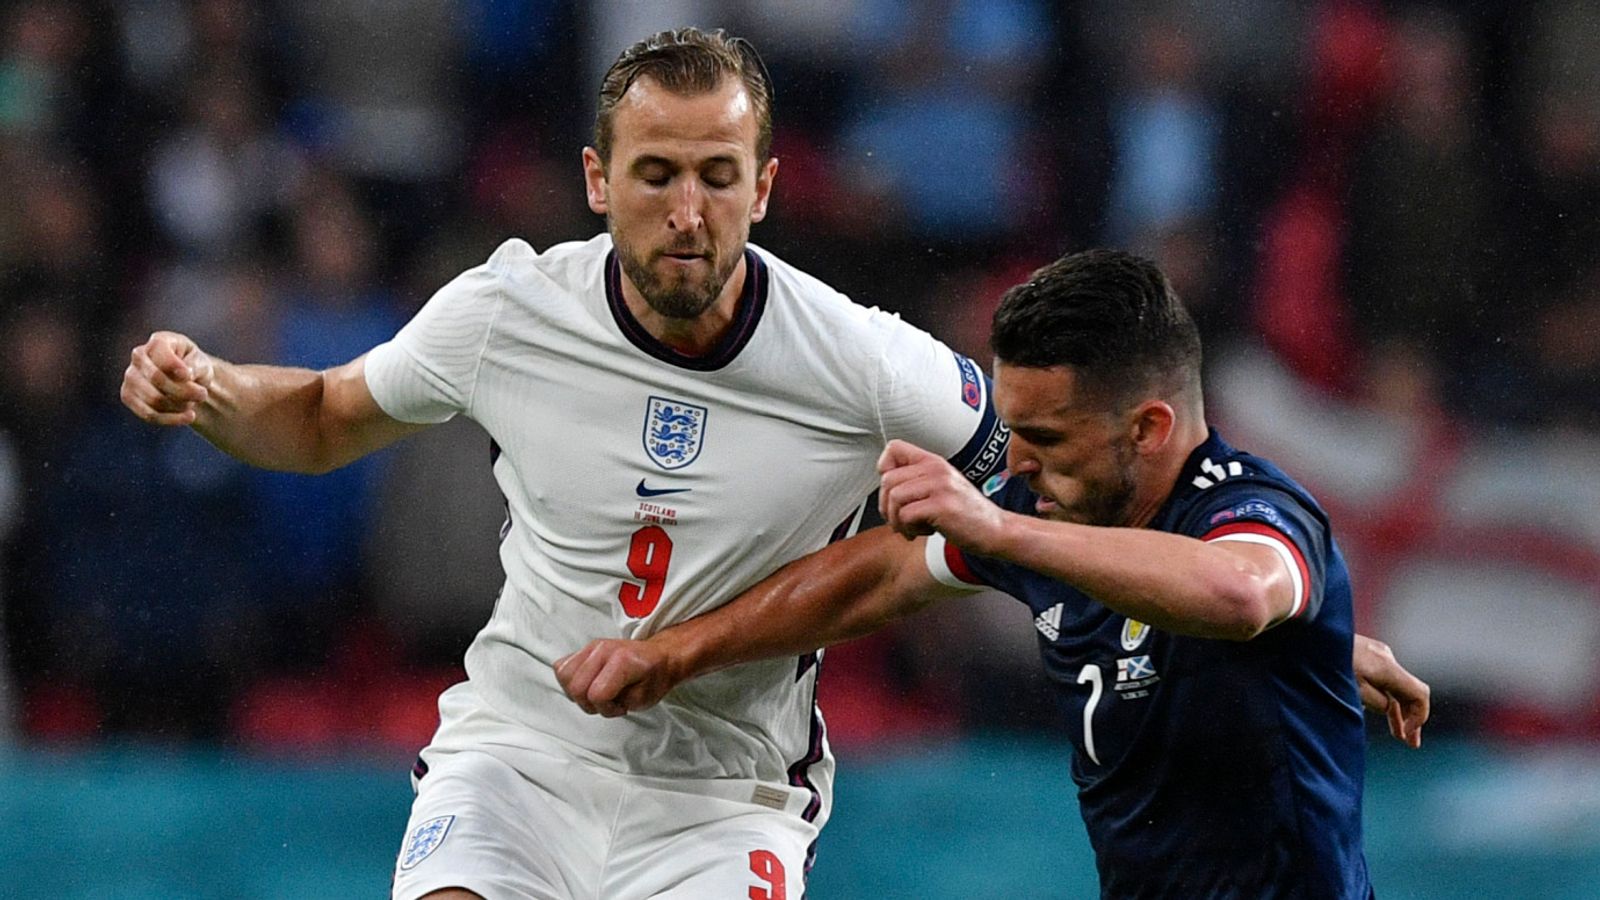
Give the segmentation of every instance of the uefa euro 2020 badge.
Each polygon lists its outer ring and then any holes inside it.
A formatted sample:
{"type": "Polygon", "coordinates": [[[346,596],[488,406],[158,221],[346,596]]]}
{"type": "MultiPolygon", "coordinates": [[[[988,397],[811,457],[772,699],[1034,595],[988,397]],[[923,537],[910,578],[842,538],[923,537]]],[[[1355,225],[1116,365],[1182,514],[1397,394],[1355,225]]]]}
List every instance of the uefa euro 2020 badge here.
{"type": "Polygon", "coordinates": [[[400,870],[410,870],[426,858],[443,843],[456,816],[448,815],[431,819],[420,824],[409,834],[401,856],[400,870]]]}
{"type": "Polygon", "coordinates": [[[663,469],[672,470],[682,468],[693,462],[700,455],[708,413],[708,408],[672,399],[652,396],[648,398],[647,412],[643,429],[643,443],[650,459],[663,469]]]}

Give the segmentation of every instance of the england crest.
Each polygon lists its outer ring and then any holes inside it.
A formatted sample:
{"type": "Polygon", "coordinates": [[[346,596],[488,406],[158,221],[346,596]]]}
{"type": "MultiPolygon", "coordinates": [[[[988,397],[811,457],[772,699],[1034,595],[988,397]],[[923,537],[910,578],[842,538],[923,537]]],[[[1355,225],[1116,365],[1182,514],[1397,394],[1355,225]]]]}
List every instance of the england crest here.
{"type": "Polygon", "coordinates": [[[401,854],[400,869],[409,870],[416,866],[442,844],[456,816],[448,815],[429,820],[418,825],[409,836],[401,854]]]}
{"type": "Polygon", "coordinates": [[[643,444],[650,459],[663,469],[672,470],[682,468],[693,462],[700,455],[708,412],[705,407],[671,399],[649,396],[643,431],[643,444]]]}

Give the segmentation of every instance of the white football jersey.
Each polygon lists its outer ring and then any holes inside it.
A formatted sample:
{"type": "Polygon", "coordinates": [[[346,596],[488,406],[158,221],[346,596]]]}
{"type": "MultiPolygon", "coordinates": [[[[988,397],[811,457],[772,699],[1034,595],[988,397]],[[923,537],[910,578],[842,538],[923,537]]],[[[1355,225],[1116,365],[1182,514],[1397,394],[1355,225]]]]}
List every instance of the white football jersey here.
{"type": "Polygon", "coordinates": [[[466,654],[466,669],[477,700],[525,730],[516,744],[636,775],[691,779],[748,778],[808,789],[814,798],[807,818],[825,818],[833,769],[816,703],[814,658],[770,660],[727,669],[684,683],[653,709],[614,719],[586,715],[560,691],[551,664],[599,637],[642,637],[725,603],[781,566],[848,533],[877,480],[875,462],[887,440],[899,437],[948,456],[975,481],[1002,466],[1006,431],[990,409],[987,383],[973,363],[895,316],[864,308],[757,247],[748,250],[745,292],[726,340],[707,357],[685,357],[652,339],[625,308],[610,237],[535,250],[520,240],[507,241],[486,262],[444,286],[393,340],[374,349],[366,361],[366,379],[377,402],[396,420],[435,423],[463,412],[485,428],[495,444],[494,472],[509,507],[500,553],[507,580],[492,616],[466,654]]]}

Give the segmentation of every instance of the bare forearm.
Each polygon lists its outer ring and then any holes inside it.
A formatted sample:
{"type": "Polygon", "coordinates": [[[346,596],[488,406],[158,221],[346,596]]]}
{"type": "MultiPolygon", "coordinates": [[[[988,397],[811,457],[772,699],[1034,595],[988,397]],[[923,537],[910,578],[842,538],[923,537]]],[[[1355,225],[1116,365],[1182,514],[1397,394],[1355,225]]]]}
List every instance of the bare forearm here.
{"type": "Polygon", "coordinates": [[[248,464],[270,469],[301,472],[319,471],[321,454],[317,417],[323,393],[322,374],[308,369],[254,365],[237,365],[217,360],[207,399],[199,405],[193,428],[217,448],[248,464]]]}
{"type": "Polygon", "coordinates": [[[237,365],[217,360],[207,400],[199,406],[193,428],[219,449],[249,464],[270,469],[299,472],[320,472],[332,468],[319,420],[324,394],[324,374],[307,369],[258,365],[237,365]]]}
{"type": "Polygon", "coordinates": [[[649,641],[665,650],[672,661],[675,682],[746,661],[801,654],[865,635],[921,608],[937,596],[930,578],[926,585],[906,576],[914,546],[886,529],[877,529],[789,564],[726,606],[655,634],[649,641]]]}
{"type": "Polygon", "coordinates": [[[790,564],[720,608],[657,633],[646,640],[600,639],[554,663],[555,674],[566,694],[586,712],[611,717],[651,707],[684,680],[740,663],[801,654],[868,633],[935,600],[940,591],[922,561],[922,544],[907,541],[883,527],[830,547],[790,564]]]}
{"type": "Polygon", "coordinates": [[[121,401],[144,422],[165,427],[190,426],[217,447],[242,461],[265,468],[310,473],[332,470],[426,426],[402,422],[391,417],[377,404],[365,380],[365,356],[321,372],[297,368],[231,364],[207,355],[188,336],[160,330],[132,350],[120,392],[121,401]]]}
{"type": "Polygon", "coordinates": [[[1001,540],[987,552],[1075,586],[1113,610],[1173,633],[1212,638],[1247,639],[1266,625],[1264,574],[1247,560],[1194,538],[1146,529],[1092,527],[1015,515],[1007,517],[1001,540]]]}

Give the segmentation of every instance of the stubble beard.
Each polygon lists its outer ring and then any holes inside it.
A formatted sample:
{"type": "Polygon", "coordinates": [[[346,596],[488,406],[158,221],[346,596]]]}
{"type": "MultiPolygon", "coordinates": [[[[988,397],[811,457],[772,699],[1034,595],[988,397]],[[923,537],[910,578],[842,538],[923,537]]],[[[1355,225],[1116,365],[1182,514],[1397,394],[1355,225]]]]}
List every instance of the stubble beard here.
{"type": "Polygon", "coordinates": [[[682,277],[671,281],[661,277],[652,264],[657,257],[672,252],[673,248],[645,255],[619,235],[608,217],[608,224],[622,269],[653,311],[668,319],[696,319],[715,303],[742,256],[742,252],[723,257],[714,246],[704,247],[711,270],[707,278],[682,277]]]}
{"type": "Polygon", "coordinates": [[[1116,463],[1114,476],[1090,495],[1085,497],[1070,510],[1060,509],[1054,518],[1079,524],[1104,527],[1119,527],[1126,524],[1136,491],[1133,464],[1134,452],[1131,442],[1116,442],[1110,448],[1116,463]]]}

